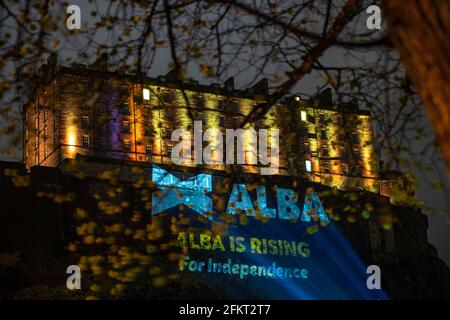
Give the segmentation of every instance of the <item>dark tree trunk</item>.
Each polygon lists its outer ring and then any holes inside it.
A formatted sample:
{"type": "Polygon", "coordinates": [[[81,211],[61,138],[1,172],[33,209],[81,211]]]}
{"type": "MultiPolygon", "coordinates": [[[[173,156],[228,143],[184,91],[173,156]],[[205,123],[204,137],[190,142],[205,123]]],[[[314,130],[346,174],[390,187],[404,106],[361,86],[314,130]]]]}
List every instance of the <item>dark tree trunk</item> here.
{"type": "Polygon", "coordinates": [[[406,68],[409,77],[417,90],[426,109],[435,132],[443,157],[446,162],[449,176],[450,178],[450,0],[410,0],[406,1],[390,0],[383,0],[382,3],[384,8],[383,13],[387,19],[389,27],[390,37],[399,54],[402,61],[406,68]]]}

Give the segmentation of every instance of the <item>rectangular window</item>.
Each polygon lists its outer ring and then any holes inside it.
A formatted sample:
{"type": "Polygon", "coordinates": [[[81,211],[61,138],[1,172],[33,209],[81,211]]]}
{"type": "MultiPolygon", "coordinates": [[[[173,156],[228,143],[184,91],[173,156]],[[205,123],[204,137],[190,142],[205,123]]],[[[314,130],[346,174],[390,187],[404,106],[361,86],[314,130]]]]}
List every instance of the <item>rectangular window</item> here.
{"type": "Polygon", "coordinates": [[[56,116],[55,115],[53,122],[53,130],[56,131],[57,131],[58,127],[58,120],[56,116]]]}
{"type": "Polygon", "coordinates": [[[347,176],[349,174],[348,165],[345,163],[342,164],[343,174],[347,176]]]}
{"type": "Polygon", "coordinates": [[[323,147],[322,150],[322,156],[327,157],[329,156],[329,152],[327,147],[323,147]]]}
{"type": "Polygon", "coordinates": [[[172,120],[173,120],[174,116],[174,112],[171,108],[167,108],[165,111],[165,115],[167,119],[172,120]]]}
{"type": "Polygon", "coordinates": [[[319,122],[320,124],[324,124],[325,120],[325,116],[322,114],[320,114],[319,117],[319,122]]]}
{"type": "Polygon", "coordinates": [[[126,115],[130,114],[130,110],[129,105],[128,103],[124,103],[122,106],[122,114],[126,114],[126,115]]]}
{"type": "Polygon", "coordinates": [[[144,88],[143,91],[143,99],[146,100],[150,100],[150,90],[148,88],[144,88]]]}
{"type": "Polygon", "coordinates": [[[127,133],[131,132],[130,131],[130,122],[128,121],[122,121],[122,132],[127,133]]]}
{"type": "Polygon", "coordinates": [[[39,120],[38,115],[35,119],[35,128],[37,132],[39,129],[39,120]]]}
{"type": "Polygon", "coordinates": [[[87,116],[82,116],[82,129],[89,129],[89,117],[87,116]]]}
{"type": "Polygon", "coordinates": [[[221,115],[220,117],[219,115],[219,126],[224,127],[225,125],[225,117],[221,115]]]}
{"type": "Polygon", "coordinates": [[[47,154],[48,156],[47,151],[47,147],[44,143],[44,159],[47,158],[47,154]]]}
{"type": "Polygon", "coordinates": [[[310,160],[305,160],[305,167],[307,172],[311,172],[312,170],[312,164],[310,160]]]}
{"type": "Polygon", "coordinates": [[[167,156],[171,156],[173,146],[171,145],[166,145],[166,154],[167,156]]]}
{"type": "Polygon", "coordinates": [[[53,139],[53,144],[54,148],[56,148],[58,144],[58,138],[57,134],[54,134],[53,139]]]}
{"type": "Polygon", "coordinates": [[[106,149],[106,138],[104,137],[100,137],[99,140],[99,149],[104,150],[106,149]]]}
{"type": "Polygon", "coordinates": [[[195,102],[195,107],[199,108],[203,108],[204,106],[203,101],[203,97],[200,95],[196,97],[195,102]]]}
{"type": "Polygon", "coordinates": [[[38,155],[36,152],[35,157],[35,165],[38,165],[39,163],[38,159],[38,155]]]}
{"type": "Polygon", "coordinates": [[[47,120],[47,110],[44,110],[44,122],[48,121],[47,120]]]}
{"type": "Polygon", "coordinates": [[[83,135],[83,148],[89,148],[89,146],[90,140],[88,135],[83,135]]]}
{"type": "Polygon", "coordinates": [[[38,146],[38,135],[36,135],[35,140],[35,148],[39,147],[38,146]]]}
{"type": "Polygon", "coordinates": [[[130,140],[126,139],[124,141],[124,149],[127,153],[128,152],[131,150],[131,144],[130,140]]]}
{"type": "Polygon", "coordinates": [[[306,111],[302,111],[300,112],[301,120],[302,121],[307,121],[307,116],[306,111]]]}
{"type": "Polygon", "coordinates": [[[359,144],[360,140],[359,142],[359,138],[358,133],[354,133],[356,132],[352,133],[352,143],[355,144],[359,144]]]}
{"type": "Polygon", "coordinates": [[[106,133],[106,124],[102,119],[101,122],[100,121],[98,128],[99,126],[99,132],[104,133],[106,133]]]}
{"type": "Polygon", "coordinates": [[[218,103],[218,110],[223,112],[225,108],[225,101],[221,100],[219,100],[218,103]]]}
{"type": "Polygon", "coordinates": [[[144,129],[144,136],[148,137],[151,136],[151,129],[149,125],[146,125],[144,129]]]}
{"type": "Polygon", "coordinates": [[[47,126],[44,126],[44,137],[47,137],[48,133],[48,130],[47,126]]]}
{"type": "Polygon", "coordinates": [[[148,144],[150,145],[146,145],[145,150],[147,155],[153,154],[152,153],[152,145],[148,144]]]}
{"type": "Polygon", "coordinates": [[[327,140],[327,134],[325,130],[321,130],[320,135],[320,139],[323,140],[327,140]]]}

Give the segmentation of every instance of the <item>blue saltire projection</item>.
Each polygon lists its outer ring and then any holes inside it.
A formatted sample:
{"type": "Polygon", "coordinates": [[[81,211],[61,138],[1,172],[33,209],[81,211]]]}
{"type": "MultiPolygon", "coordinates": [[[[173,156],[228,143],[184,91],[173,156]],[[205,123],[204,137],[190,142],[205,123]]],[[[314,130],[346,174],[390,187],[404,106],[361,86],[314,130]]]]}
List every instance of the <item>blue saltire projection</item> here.
{"type": "Polygon", "coordinates": [[[184,181],[179,179],[161,168],[154,167],[152,171],[152,176],[153,182],[157,185],[161,192],[159,194],[155,192],[152,196],[152,214],[157,214],[175,206],[182,204],[186,205],[207,218],[211,219],[207,214],[208,212],[212,212],[212,199],[205,195],[205,192],[212,192],[212,182],[211,175],[207,174],[200,174],[184,181]]]}
{"type": "MultiPolygon", "coordinates": [[[[257,204],[261,215],[270,218],[267,223],[255,218],[255,209],[245,184],[234,184],[228,200],[227,213],[236,214],[238,208],[248,216],[248,223],[231,226],[229,236],[235,237],[285,240],[307,242],[311,253],[308,257],[262,254],[248,250],[242,253],[224,251],[214,252],[208,251],[199,253],[206,260],[212,256],[215,262],[244,264],[248,265],[281,267],[286,268],[303,268],[309,270],[307,279],[283,278],[274,278],[251,276],[241,279],[235,275],[207,273],[198,273],[198,277],[205,277],[209,283],[213,284],[230,297],[243,299],[389,299],[384,290],[369,290],[366,285],[367,276],[365,264],[337,225],[328,219],[318,195],[314,193],[305,196],[303,206],[297,203],[298,194],[291,189],[276,188],[277,208],[269,208],[265,187],[256,187],[257,204]],[[310,213],[312,208],[321,222],[326,222],[327,226],[312,234],[307,231],[312,224],[310,213]]],[[[152,179],[159,188],[159,193],[153,195],[152,215],[157,214],[163,211],[171,215],[178,215],[178,205],[183,203],[188,209],[184,212],[194,216],[200,214],[210,219],[206,223],[198,221],[196,226],[203,230],[211,230],[212,217],[207,212],[214,212],[213,200],[205,193],[212,192],[212,175],[201,174],[183,181],[161,168],[154,166],[152,179]]]]}

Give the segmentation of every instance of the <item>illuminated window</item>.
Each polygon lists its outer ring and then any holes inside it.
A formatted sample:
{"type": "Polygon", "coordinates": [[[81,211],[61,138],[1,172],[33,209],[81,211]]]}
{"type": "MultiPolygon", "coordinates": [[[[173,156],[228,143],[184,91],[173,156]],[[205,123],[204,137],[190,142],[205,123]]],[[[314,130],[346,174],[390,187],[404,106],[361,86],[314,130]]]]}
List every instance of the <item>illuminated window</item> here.
{"type": "Polygon", "coordinates": [[[146,145],[145,150],[146,150],[146,154],[152,154],[152,145],[146,145]]]}
{"type": "Polygon", "coordinates": [[[344,175],[348,175],[349,174],[348,165],[345,163],[342,164],[343,173],[344,175]]]}
{"type": "Polygon", "coordinates": [[[306,170],[307,172],[311,172],[312,170],[312,165],[310,160],[305,160],[305,164],[306,170]]]}
{"type": "Polygon", "coordinates": [[[44,110],[44,122],[47,121],[47,110],[44,110]]]}
{"type": "Polygon", "coordinates": [[[89,148],[89,136],[87,135],[83,135],[83,148],[89,148]]]}
{"type": "Polygon", "coordinates": [[[307,121],[307,116],[306,111],[301,111],[301,121],[307,121]]]}
{"type": "Polygon", "coordinates": [[[36,136],[35,139],[35,148],[39,147],[38,146],[38,136],[36,136]]]}
{"type": "Polygon", "coordinates": [[[88,129],[89,127],[89,117],[87,116],[83,116],[82,119],[82,128],[84,129],[88,129]]]}
{"type": "Polygon", "coordinates": [[[35,127],[36,131],[38,131],[39,123],[38,117],[36,117],[35,120],[35,127]]]}
{"type": "Polygon", "coordinates": [[[48,129],[46,125],[44,128],[44,136],[47,137],[48,131],[48,129]]]}
{"type": "Polygon", "coordinates": [[[38,154],[35,154],[35,165],[38,165],[38,154]]]}
{"type": "Polygon", "coordinates": [[[128,151],[126,152],[130,151],[131,147],[131,143],[130,140],[126,139],[125,141],[124,139],[124,147],[125,151],[128,151]]]}
{"type": "Polygon", "coordinates": [[[150,90],[148,88],[144,88],[143,91],[143,99],[146,100],[150,100],[150,90]]]}
{"type": "Polygon", "coordinates": [[[47,158],[48,153],[47,152],[47,147],[44,143],[44,158],[47,158]]]}

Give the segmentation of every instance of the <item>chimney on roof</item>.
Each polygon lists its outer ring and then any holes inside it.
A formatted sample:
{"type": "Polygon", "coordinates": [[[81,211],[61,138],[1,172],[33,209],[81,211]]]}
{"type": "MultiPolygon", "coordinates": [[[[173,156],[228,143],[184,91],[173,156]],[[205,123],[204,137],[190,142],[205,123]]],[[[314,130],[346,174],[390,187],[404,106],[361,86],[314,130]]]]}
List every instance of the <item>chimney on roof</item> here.
{"type": "Polygon", "coordinates": [[[233,77],[229,77],[224,83],[224,85],[226,89],[231,91],[234,90],[234,79],[233,77]]]}
{"type": "Polygon", "coordinates": [[[175,68],[174,68],[170,70],[165,76],[167,82],[174,82],[178,80],[178,76],[175,68]]]}
{"type": "Polygon", "coordinates": [[[331,88],[328,88],[320,92],[313,97],[314,102],[318,102],[316,103],[320,106],[331,106],[333,102],[332,101],[332,95],[331,88]]]}
{"type": "Polygon", "coordinates": [[[266,95],[267,96],[269,91],[268,88],[268,82],[267,78],[263,78],[250,88],[249,90],[254,94],[266,95]]]}

